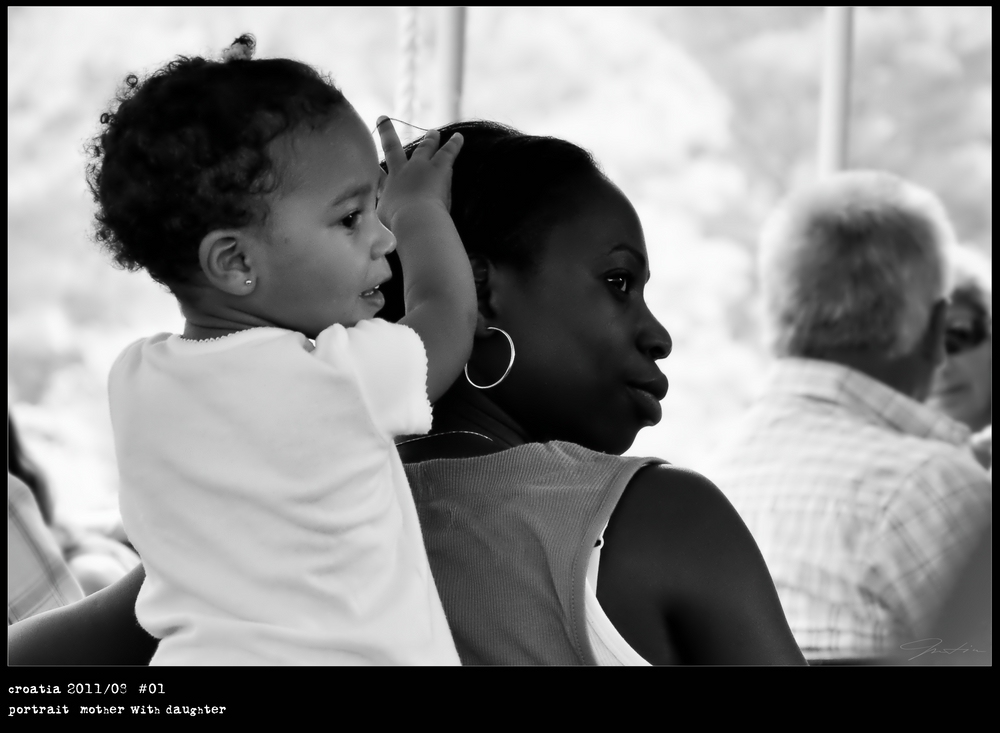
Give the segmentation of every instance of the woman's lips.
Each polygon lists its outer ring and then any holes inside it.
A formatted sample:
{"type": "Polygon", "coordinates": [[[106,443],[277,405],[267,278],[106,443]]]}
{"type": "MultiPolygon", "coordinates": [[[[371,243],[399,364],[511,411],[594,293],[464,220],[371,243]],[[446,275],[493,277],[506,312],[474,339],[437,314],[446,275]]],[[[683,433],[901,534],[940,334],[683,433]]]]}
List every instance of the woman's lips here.
{"type": "Polygon", "coordinates": [[[666,377],[660,383],[659,379],[656,383],[640,385],[631,384],[627,385],[629,391],[634,401],[652,426],[656,424],[662,419],[662,409],[660,402],[666,394],[667,388],[666,377]]]}

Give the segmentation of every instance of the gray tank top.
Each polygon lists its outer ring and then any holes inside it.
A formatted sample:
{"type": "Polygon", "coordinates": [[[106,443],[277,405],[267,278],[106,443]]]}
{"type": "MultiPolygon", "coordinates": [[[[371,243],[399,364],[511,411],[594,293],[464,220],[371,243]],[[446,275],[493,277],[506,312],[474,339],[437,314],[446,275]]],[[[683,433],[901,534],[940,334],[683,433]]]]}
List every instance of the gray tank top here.
{"type": "Polygon", "coordinates": [[[546,665],[596,664],[587,636],[584,587],[588,563],[595,544],[630,480],[641,467],[663,463],[660,459],[621,457],[597,453],[567,442],[532,443],[504,451],[473,458],[430,460],[405,466],[415,500],[432,572],[463,664],[546,665]]]}

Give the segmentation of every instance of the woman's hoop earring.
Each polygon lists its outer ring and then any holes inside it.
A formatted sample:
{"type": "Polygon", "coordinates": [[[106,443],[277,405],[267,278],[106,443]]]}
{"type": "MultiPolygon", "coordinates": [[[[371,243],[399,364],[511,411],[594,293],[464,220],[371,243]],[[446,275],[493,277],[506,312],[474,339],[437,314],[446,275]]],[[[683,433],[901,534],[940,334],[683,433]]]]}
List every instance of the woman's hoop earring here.
{"type": "Polygon", "coordinates": [[[488,330],[497,331],[505,336],[510,346],[510,359],[506,369],[502,376],[495,382],[487,386],[476,385],[469,376],[467,364],[464,369],[465,377],[469,384],[475,388],[483,390],[490,389],[501,384],[510,372],[514,362],[515,356],[515,352],[514,343],[511,336],[505,331],[497,327],[488,327],[488,330]]]}

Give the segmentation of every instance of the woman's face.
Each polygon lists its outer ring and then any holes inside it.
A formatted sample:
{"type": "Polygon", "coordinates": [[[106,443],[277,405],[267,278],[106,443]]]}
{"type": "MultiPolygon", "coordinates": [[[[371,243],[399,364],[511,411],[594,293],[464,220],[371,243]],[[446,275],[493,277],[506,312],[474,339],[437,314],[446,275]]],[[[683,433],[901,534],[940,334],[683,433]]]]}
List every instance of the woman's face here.
{"type": "MultiPolygon", "coordinates": [[[[642,294],[650,273],[642,228],[632,205],[616,187],[596,175],[576,185],[565,216],[540,237],[541,259],[528,273],[501,266],[491,274],[490,324],[509,332],[516,347],[516,360],[508,377],[488,394],[537,441],[564,440],[616,455],[629,448],[641,427],[656,424],[661,418],[660,402],[669,384],[655,363],[671,352],[670,335],[649,311],[642,294]]],[[[507,364],[508,346],[501,335],[477,341],[480,359],[474,358],[470,370],[480,365],[479,383],[495,379],[507,364]]]]}
{"type": "Polygon", "coordinates": [[[936,372],[928,404],[976,431],[991,423],[992,393],[992,342],[990,330],[980,309],[962,300],[957,300],[949,307],[946,318],[946,345],[948,353],[946,360],[936,372]]]}

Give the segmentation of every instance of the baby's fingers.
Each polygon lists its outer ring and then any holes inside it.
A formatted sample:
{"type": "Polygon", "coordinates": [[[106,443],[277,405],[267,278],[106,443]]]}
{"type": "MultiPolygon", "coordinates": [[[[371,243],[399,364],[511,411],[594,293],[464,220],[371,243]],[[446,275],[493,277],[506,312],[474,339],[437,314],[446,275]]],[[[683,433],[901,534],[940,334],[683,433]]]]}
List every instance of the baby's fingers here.
{"type": "Polygon", "coordinates": [[[377,128],[379,132],[382,147],[389,172],[397,170],[406,164],[407,159],[399,138],[390,119],[385,116],[381,116],[377,122],[377,128]]]}
{"type": "Polygon", "coordinates": [[[438,148],[440,140],[440,133],[436,130],[428,130],[413,150],[410,156],[411,160],[416,159],[430,159],[438,148]]]}
{"type": "Polygon", "coordinates": [[[453,164],[463,144],[464,139],[461,133],[455,132],[449,139],[437,152],[434,156],[435,163],[441,164],[450,168],[453,164]]]}

